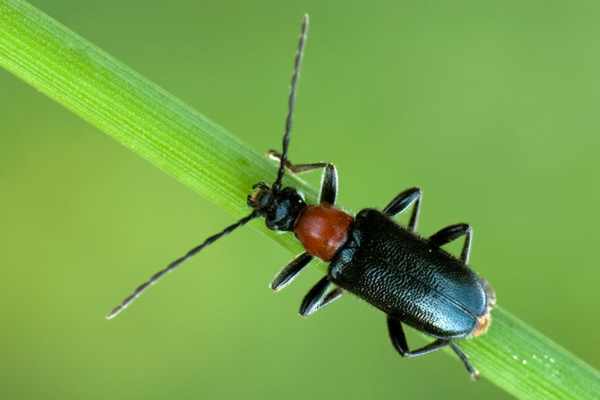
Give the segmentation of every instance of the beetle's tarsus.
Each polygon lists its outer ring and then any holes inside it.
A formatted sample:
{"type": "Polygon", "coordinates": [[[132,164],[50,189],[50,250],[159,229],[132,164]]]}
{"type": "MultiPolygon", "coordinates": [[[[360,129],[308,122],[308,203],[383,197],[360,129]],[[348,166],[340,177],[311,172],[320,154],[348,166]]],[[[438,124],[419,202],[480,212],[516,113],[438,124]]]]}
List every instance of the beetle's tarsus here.
{"type": "Polygon", "coordinates": [[[449,344],[451,348],[463,363],[471,377],[475,381],[479,379],[479,371],[474,367],[470,361],[468,356],[461,350],[459,346],[454,343],[455,342],[450,341],[449,344]]]}

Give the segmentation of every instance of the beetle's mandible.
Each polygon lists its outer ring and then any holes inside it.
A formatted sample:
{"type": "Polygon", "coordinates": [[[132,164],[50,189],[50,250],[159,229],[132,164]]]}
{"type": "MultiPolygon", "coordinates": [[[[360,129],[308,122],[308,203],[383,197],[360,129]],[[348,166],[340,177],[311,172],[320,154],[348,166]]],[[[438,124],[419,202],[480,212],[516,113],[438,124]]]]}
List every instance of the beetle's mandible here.
{"type": "Polygon", "coordinates": [[[308,316],[338,299],[346,292],[352,293],[384,312],[387,317],[387,327],[392,344],[402,357],[414,357],[427,354],[448,346],[456,353],[472,377],[477,378],[478,372],[461,349],[456,345],[455,340],[479,336],[486,332],[491,323],[491,311],[496,301],[495,293],[489,284],[468,266],[473,228],[467,224],[457,224],[446,227],[426,239],[416,234],[421,201],[421,189],[413,188],[401,192],[381,210],[370,208],[361,210],[355,217],[335,206],[338,184],[336,167],[328,162],[292,164],[287,157],[299,74],[308,28],[308,15],[302,21],[299,43],[295,57],[281,152],[272,150],[267,154],[279,163],[276,179],[272,185],[261,182],[254,185],[246,203],[253,209],[250,214],[211,237],[155,274],[112,310],[107,318],[111,319],[133,302],[144,290],[207,246],[257,217],[264,217],[267,227],[272,230],[293,232],[306,250],[280,271],[271,284],[272,290],[279,290],[288,284],[316,257],[329,262],[327,275],[317,282],[303,299],[300,308],[300,315],[308,316]],[[286,171],[298,174],[317,169],[324,170],[318,205],[308,205],[296,188],[283,186],[282,180],[286,171]],[[433,342],[415,350],[409,349],[403,328],[404,323],[434,338],[433,342]],[[464,242],[460,256],[456,258],[443,250],[442,246],[463,236],[464,242]],[[393,217],[410,209],[410,218],[406,228],[394,222],[393,217]]]}

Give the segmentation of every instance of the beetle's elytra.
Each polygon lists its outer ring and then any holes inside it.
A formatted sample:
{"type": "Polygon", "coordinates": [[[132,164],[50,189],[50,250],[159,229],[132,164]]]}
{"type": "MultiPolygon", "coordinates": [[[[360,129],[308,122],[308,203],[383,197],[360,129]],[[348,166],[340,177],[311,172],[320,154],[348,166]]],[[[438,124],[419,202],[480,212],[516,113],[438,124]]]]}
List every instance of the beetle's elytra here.
{"type": "Polygon", "coordinates": [[[155,274],[139,287],[108,315],[109,319],[117,315],[153,283],[210,244],[257,217],[265,218],[266,226],[271,230],[293,232],[306,250],[280,271],[271,284],[272,290],[279,290],[288,284],[316,257],[329,262],[328,272],[305,296],[300,307],[300,314],[306,317],[338,299],[346,292],[356,295],[387,314],[388,331],[393,345],[402,357],[414,357],[427,354],[447,346],[455,352],[474,379],[479,374],[453,340],[478,336],[486,332],[491,323],[491,311],[496,301],[494,290],[468,266],[473,228],[467,224],[456,224],[444,228],[428,238],[419,237],[416,233],[421,201],[421,189],[413,188],[401,192],[383,210],[363,209],[354,217],[335,206],[338,185],[336,167],[330,163],[292,164],[288,159],[288,152],[297,85],[308,26],[308,16],[304,16],[293,71],[281,153],[272,150],[267,154],[279,163],[276,179],[272,185],[261,182],[254,185],[247,201],[252,210],[250,214],[211,237],[155,274]],[[317,169],[324,170],[318,205],[308,205],[295,187],[282,187],[282,180],[286,170],[297,174],[317,169]],[[434,338],[434,342],[415,350],[409,350],[403,329],[404,323],[434,338]],[[442,246],[463,236],[465,241],[458,259],[440,248],[442,246]],[[411,213],[407,228],[397,224],[392,218],[410,208],[411,213]]]}

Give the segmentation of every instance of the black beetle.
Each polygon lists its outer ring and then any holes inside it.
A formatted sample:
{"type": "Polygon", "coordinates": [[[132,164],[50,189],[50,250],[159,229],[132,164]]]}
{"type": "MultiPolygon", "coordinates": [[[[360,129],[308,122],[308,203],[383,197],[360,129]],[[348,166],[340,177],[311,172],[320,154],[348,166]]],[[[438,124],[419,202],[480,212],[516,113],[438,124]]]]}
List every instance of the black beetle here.
{"type": "Polygon", "coordinates": [[[277,231],[293,231],[306,250],[280,271],[271,284],[272,290],[279,290],[291,282],[314,257],[330,262],[327,274],[305,296],[300,307],[300,315],[307,316],[338,299],[346,291],[355,294],[387,314],[388,333],[395,348],[403,357],[414,357],[427,354],[448,346],[458,355],[473,378],[479,374],[453,340],[483,335],[491,324],[491,310],[495,304],[495,293],[488,284],[467,266],[471,247],[472,230],[469,224],[456,224],[444,228],[428,238],[422,238],[415,233],[420,209],[421,191],[417,187],[400,192],[382,211],[365,208],[354,217],[334,206],[337,193],[337,174],[335,166],[329,163],[292,164],[287,158],[298,77],[308,28],[308,16],[304,15],[298,47],[296,52],[283,139],[282,154],[272,150],[267,154],[279,162],[276,180],[271,186],[261,182],[255,185],[247,201],[253,212],[202,243],[155,274],[109,313],[107,318],[111,319],[122,311],[147,288],[208,245],[257,217],[264,217],[268,228],[277,231]],[[324,169],[318,205],[306,205],[303,196],[294,188],[281,186],[286,169],[297,174],[315,169],[324,169]],[[433,342],[417,350],[409,350],[403,329],[402,322],[436,339],[433,342]],[[455,258],[440,247],[464,235],[465,239],[460,258],[455,258]],[[400,226],[391,218],[413,206],[407,228],[400,226]]]}

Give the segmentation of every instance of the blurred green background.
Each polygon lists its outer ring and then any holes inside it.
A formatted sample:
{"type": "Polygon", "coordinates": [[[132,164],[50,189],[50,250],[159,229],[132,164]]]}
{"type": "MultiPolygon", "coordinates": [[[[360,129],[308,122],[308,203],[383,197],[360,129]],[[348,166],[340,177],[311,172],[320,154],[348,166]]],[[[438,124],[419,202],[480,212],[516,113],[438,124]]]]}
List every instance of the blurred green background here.
{"type": "MultiPolygon", "coordinates": [[[[475,225],[472,265],[495,286],[501,304],[594,366],[600,367],[598,233],[600,114],[600,2],[497,1],[409,2],[306,1],[302,2],[181,1],[158,5],[142,0],[89,2],[57,0],[34,4],[241,137],[249,145],[259,150],[279,146],[292,59],[301,14],[310,12],[312,25],[302,78],[291,158],[298,162],[332,160],[339,167],[341,187],[340,203],[352,209],[383,205],[401,189],[418,184],[425,193],[420,231],[427,236],[444,225],[464,221],[475,225]]],[[[190,399],[207,398],[366,399],[509,398],[485,379],[474,385],[456,359],[441,353],[414,360],[401,360],[388,342],[383,315],[350,296],[305,321],[296,314],[301,297],[320,275],[316,269],[305,273],[293,286],[274,296],[266,285],[292,255],[254,231],[245,229],[211,248],[157,287],[118,319],[107,323],[103,315],[133,287],[175,257],[232,221],[230,216],[6,72],[0,70],[0,165],[3,269],[0,302],[0,399],[190,399]]],[[[423,344],[423,338],[411,331],[409,342],[423,344]]]]}

